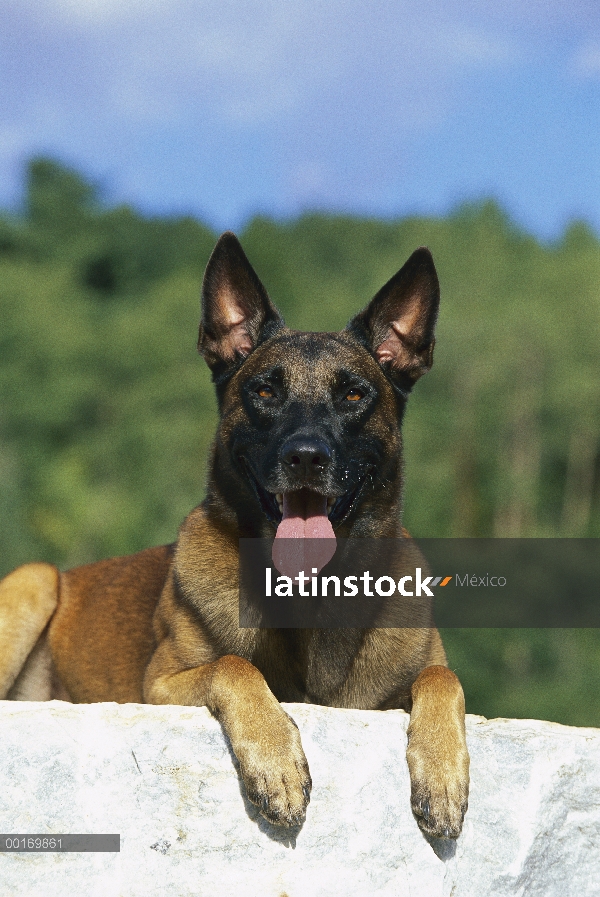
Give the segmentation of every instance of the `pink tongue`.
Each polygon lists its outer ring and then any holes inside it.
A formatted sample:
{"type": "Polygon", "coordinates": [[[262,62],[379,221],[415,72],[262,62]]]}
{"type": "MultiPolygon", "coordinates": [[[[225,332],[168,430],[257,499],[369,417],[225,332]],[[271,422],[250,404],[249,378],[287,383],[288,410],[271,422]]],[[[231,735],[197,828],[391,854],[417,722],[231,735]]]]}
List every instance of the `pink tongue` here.
{"type": "Polygon", "coordinates": [[[336,547],[335,535],[327,514],[327,498],[305,489],[295,492],[283,493],[283,517],[278,527],[272,550],[273,563],[279,572],[293,579],[301,570],[310,578],[314,567],[319,572],[331,559],[335,553],[336,547]]]}

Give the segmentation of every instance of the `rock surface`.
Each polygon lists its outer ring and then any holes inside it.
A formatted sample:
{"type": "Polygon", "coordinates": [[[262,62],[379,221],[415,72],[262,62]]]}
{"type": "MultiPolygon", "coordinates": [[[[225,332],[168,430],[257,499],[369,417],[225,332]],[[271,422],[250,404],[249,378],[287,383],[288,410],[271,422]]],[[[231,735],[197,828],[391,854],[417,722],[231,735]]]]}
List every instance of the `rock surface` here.
{"type": "Polygon", "coordinates": [[[600,894],[600,730],[571,728],[539,721],[466,719],[471,762],[471,797],[463,833],[458,841],[430,844],[421,834],[410,812],[408,771],[404,757],[408,716],[400,711],[376,712],[339,710],[301,704],[285,706],[299,726],[315,786],[304,827],[293,835],[268,825],[243,797],[230,750],[218,724],[204,708],[103,704],[75,706],[55,701],[46,703],[0,702],[0,832],[5,833],[121,833],[121,853],[0,854],[0,894],[4,897],[241,897],[405,897],[524,895],[528,897],[582,897],[600,894]]]}

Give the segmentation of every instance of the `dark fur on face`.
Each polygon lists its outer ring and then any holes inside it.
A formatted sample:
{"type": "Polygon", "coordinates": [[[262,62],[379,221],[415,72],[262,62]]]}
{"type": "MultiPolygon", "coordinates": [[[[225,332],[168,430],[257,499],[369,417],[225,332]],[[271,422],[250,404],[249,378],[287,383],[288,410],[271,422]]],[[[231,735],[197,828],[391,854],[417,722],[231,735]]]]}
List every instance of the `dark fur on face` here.
{"type": "Polygon", "coordinates": [[[240,532],[248,536],[269,535],[282,519],[283,494],[305,490],[327,498],[327,515],[337,535],[356,536],[375,533],[394,535],[399,525],[401,494],[401,423],[408,396],[415,381],[432,366],[434,341],[433,336],[439,301],[439,286],[430,251],[420,248],[341,333],[307,333],[288,330],[233,234],[225,234],[219,241],[208,264],[203,287],[202,318],[198,346],[212,370],[222,417],[214,448],[211,489],[213,511],[235,516],[240,532]]]}

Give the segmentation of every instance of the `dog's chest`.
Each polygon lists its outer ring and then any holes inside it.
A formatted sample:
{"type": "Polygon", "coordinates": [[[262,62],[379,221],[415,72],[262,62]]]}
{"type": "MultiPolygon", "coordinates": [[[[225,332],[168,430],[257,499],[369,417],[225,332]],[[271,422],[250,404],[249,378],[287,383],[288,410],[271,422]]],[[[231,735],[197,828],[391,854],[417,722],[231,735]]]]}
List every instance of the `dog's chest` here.
{"type": "Polygon", "coordinates": [[[269,686],[279,701],[288,702],[306,702],[341,707],[340,699],[342,694],[348,695],[348,681],[362,637],[362,632],[349,630],[290,630],[271,630],[265,633],[251,660],[263,674],[269,686]]]}

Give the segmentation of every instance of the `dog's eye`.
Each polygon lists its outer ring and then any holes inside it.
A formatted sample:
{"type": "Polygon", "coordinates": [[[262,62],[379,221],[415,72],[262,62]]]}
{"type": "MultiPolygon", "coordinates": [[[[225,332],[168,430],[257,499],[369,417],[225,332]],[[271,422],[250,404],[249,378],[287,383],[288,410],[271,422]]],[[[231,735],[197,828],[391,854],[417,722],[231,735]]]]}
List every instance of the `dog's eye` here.
{"type": "Polygon", "coordinates": [[[358,401],[364,397],[364,393],[360,390],[356,388],[350,388],[347,393],[345,397],[347,401],[354,402],[358,401]]]}
{"type": "Polygon", "coordinates": [[[269,385],[263,384],[256,389],[256,393],[262,398],[272,398],[275,394],[273,390],[269,385]]]}

